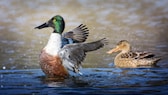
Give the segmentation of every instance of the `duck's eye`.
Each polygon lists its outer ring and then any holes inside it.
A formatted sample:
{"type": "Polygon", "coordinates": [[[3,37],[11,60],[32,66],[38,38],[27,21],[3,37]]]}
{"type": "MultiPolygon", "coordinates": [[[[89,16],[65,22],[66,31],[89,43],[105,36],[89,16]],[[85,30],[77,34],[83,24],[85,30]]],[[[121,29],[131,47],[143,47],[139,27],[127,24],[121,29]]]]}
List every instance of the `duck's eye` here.
{"type": "Polygon", "coordinates": [[[56,19],[51,20],[54,22],[56,22],[56,19]]]}

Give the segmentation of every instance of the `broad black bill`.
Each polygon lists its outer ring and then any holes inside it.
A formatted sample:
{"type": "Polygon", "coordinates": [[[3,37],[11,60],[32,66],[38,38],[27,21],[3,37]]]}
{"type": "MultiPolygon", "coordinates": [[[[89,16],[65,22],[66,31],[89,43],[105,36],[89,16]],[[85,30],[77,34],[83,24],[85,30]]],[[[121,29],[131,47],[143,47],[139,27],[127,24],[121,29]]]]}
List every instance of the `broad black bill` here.
{"type": "Polygon", "coordinates": [[[49,27],[48,24],[49,23],[45,23],[39,26],[35,27],[35,29],[40,29],[44,28],[49,27]]]}

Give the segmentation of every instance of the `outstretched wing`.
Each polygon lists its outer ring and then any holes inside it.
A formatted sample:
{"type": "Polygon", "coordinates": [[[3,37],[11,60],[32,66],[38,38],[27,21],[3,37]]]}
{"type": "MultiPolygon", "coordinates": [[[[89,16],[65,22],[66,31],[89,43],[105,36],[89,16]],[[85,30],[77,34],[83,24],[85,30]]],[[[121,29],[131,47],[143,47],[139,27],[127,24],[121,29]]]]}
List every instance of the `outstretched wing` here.
{"type": "Polygon", "coordinates": [[[86,25],[80,24],[80,25],[71,31],[64,33],[63,36],[64,38],[68,38],[72,39],[75,43],[79,43],[83,42],[87,39],[89,32],[88,27],[87,29],[86,25]]]}
{"type": "Polygon", "coordinates": [[[94,42],[88,43],[80,43],[65,45],[67,46],[63,47],[59,53],[60,56],[63,60],[63,65],[68,69],[72,71],[77,73],[78,71],[79,73],[79,68],[81,67],[81,63],[84,59],[86,55],[86,52],[93,51],[98,49],[102,47],[106,44],[107,44],[107,43],[106,39],[102,39],[94,42]]]}

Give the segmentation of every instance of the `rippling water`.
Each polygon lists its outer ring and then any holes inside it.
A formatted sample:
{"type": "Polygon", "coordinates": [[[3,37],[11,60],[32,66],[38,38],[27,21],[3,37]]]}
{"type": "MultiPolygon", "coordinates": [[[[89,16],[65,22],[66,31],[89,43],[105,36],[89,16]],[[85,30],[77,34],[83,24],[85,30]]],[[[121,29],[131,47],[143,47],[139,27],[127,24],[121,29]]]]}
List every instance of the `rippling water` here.
{"type": "MultiPolygon", "coordinates": [[[[21,89],[28,93],[43,93],[39,91],[42,90],[46,93],[54,93],[58,91],[58,93],[70,93],[71,89],[75,93],[79,93],[83,94],[88,93],[96,93],[95,90],[100,90],[102,95],[104,92],[111,93],[149,93],[162,93],[166,92],[167,83],[168,51],[168,38],[167,34],[168,28],[168,0],[143,0],[139,1],[135,0],[105,0],[107,1],[99,0],[52,0],[48,1],[44,0],[10,0],[12,1],[1,0],[0,5],[0,60],[1,78],[0,82],[2,83],[1,88],[2,93],[6,93],[13,94],[7,91],[9,90],[17,93],[21,89]],[[45,22],[53,16],[58,14],[62,15],[66,22],[66,27],[65,31],[69,31],[82,23],[87,25],[90,31],[89,37],[87,41],[94,41],[106,37],[109,41],[109,45],[102,49],[90,53],[89,52],[83,65],[84,68],[94,68],[96,69],[84,69],[84,73],[88,71],[88,75],[74,77],[66,80],[62,83],[61,81],[55,84],[60,84],[60,88],[50,88],[47,83],[43,79],[40,70],[31,70],[33,69],[39,69],[38,58],[40,51],[45,45],[52,30],[50,29],[36,30],[33,28],[45,22]],[[155,53],[163,59],[156,65],[159,66],[155,68],[133,69],[124,69],[114,68],[113,61],[115,54],[108,56],[105,52],[116,45],[117,42],[124,39],[130,41],[134,50],[143,51],[149,51],[155,53]],[[84,89],[87,92],[83,92],[80,88],[84,89]],[[98,70],[95,68],[103,68],[103,69],[98,70]],[[105,68],[112,68],[107,70],[105,68]],[[19,71],[18,69],[24,69],[19,71]],[[26,77],[29,80],[25,80],[26,77]],[[16,82],[10,79],[16,80],[16,82]],[[70,81],[74,83],[66,82],[70,81]]],[[[18,93],[22,94],[25,92],[20,92],[18,93]]]]}
{"type": "Polygon", "coordinates": [[[34,70],[1,70],[0,73],[1,78],[0,85],[0,94],[17,94],[15,95],[24,94],[30,94],[34,95],[45,94],[92,94],[143,94],[167,94],[168,92],[167,90],[168,86],[168,77],[167,68],[158,69],[156,68],[147,68],[129,69],[111,68],[113,69],[101,68],[90,68],[86,69],[83,69],[82,72],[85,72],[83,76],[71,76],[70,78],[66,79],[46,79],[40,70],[32,69],[34,70]]]}

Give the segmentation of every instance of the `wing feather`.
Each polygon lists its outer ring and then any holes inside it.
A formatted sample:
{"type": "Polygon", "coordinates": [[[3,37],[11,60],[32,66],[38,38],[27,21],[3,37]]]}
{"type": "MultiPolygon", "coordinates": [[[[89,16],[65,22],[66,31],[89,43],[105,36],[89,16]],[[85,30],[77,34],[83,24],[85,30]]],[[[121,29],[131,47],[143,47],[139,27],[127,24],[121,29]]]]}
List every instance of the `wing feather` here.
{"type": "Polygon", "coordinates": [[[81,24],[80,25],[71,31],[64,33],[63,36],[65,38],[70,38],[74,40],[74,42],[79,43],[86,41],[87,38],[89,34],[89,29],[85,26],[87,25],[81,24]]]}
{"type": "Polygon", "coordinates": [[[122,57],[123,58],[127,58],[140,59],[147,58],[151,58],[155,56],[153,53],[147,52],[130,52],[122,54],[121,58],[122,57]]]}
{"type": "Polygon", "coordinates": [[[59,53],[60,56],[63,60],[63,65],[70,70],[76,72],[76,73],[79,72],[79,68],[81,67],[81,62],[83,62],[86,56],[86,54],[87,52],[96,50],[103,47],[106,43],[107,45],[107,41],[106,39],[102,39],[94,42],[86,43],[81,43],[69,44],[62,48],[60,52],[59,53]]]}

